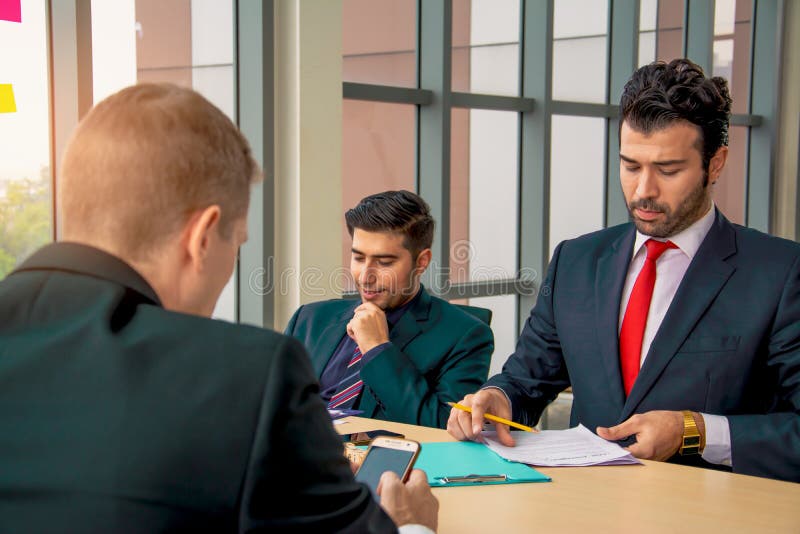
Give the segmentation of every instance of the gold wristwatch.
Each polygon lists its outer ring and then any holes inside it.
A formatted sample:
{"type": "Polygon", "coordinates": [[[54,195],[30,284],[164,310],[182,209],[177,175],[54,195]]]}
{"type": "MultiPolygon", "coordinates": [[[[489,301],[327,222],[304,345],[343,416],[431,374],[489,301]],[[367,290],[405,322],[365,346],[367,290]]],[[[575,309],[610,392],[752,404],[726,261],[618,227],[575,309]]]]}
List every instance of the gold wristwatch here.
{"type": "Polygon", "coordinates": [[[684,420],[684,428],[682,442],[679,452],[682,455],[689,455],[700,454],[702,450],[701,436],[691,411],[685,410],[682,412],[684,420]]]}

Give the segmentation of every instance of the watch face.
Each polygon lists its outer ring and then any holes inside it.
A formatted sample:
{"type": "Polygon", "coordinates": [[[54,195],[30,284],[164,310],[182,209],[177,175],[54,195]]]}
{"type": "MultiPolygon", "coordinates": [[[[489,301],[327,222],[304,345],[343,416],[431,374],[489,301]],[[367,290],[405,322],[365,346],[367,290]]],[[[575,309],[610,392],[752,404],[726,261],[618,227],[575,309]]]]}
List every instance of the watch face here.
{"type": "Polygon", "coordinates": [[[700,444],[700,436],[688,436],[683,438],[683,446],[686,447],[695,446],[699,446],[700,444]]]}

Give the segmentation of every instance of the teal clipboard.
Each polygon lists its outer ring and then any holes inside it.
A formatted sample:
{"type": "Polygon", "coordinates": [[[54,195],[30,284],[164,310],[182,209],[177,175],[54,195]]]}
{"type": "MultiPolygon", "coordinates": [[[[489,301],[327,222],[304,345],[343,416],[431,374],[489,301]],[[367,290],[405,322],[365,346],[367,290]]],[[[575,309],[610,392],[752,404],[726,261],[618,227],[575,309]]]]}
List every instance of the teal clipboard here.
{"type": "Polygon", "coordinates": [[[506,460],[483,444],[469,441],[461,442],[441,442],[423,443],[417,460],[414,467],[426,471],[429,484],[434,487],[519,483],[536,482],[549,482],[551,478],[524,464],[506,460]]]}

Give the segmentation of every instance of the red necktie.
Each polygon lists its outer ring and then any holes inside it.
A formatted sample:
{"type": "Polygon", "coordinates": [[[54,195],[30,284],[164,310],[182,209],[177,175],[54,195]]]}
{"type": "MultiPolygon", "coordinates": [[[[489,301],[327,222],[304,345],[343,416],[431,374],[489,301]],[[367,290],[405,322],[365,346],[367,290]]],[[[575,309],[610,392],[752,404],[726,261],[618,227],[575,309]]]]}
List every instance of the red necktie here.
{"type": "Polygon", "coordinates": [[[662,253],[671,248],[678,248],[671,241],[663,242],[650,239],[645,242],[647,253],[644,264],[634,284],[625,312],[620,332],[620,358],[624,389],[627,397],[631,390],[639,372],[641,359],[641,352],[645,328],[656,277],[656,262],[662,253]]]}

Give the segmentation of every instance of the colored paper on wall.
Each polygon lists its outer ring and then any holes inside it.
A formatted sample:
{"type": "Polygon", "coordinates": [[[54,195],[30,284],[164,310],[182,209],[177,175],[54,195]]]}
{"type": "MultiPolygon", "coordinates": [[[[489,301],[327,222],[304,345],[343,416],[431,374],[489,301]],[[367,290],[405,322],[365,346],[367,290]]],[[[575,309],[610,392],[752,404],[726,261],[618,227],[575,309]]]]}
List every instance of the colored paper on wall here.
{"type": "Polygon", "coordinates": [[[0,20],[4,20],[14,22],[21,22],[21,0],[0,0],[0,20]]]}
{"type": "Polygon", "coordinates": [[[17,111],[14,97],[12,85],[10,84],[0,84],[0,113],[11,113],[17,111]]]}

